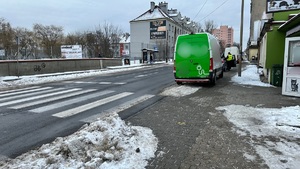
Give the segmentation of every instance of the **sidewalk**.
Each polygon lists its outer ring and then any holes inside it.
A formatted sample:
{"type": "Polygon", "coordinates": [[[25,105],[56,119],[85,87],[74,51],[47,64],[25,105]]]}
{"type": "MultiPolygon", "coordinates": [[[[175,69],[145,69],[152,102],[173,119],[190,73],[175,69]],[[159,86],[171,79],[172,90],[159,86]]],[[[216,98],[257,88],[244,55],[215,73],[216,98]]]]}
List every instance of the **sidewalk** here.
{"type": "MultiPolygon", "coordinates": [[[[266,143],[279,144],[281,138],[270,136],[254,136],[236,128],[216,107],[232,105],[240,105],[258,107],[256,106],[276,108],[299,105],[299,99],[291,97],[281,96],[281,88],[269,87],[259,87],[255,86],[249,87],[245,87],[242,85],[234,85],[230,82],[226,83],[225,81],[230,79],[225,79],[221,82],[217,83],[217,86],[211,87],[203,87],[195,93],[184,97],[167,97],[133,117],[127,120],[134,125],[148,127],[152,129],[159,141],[155,159],[150,160],[147,169],[172,169],[176,168],[187,169],[201,169],[220,168],[231,169],[235,168],[250,169],[256,169],[273,168],[265,164],[268,163],[257,152],[253,145],[265,145],[266,143]]],[[[260,119],[253,119],[253,123],[260,123],[260,119]]],[[[289,159],[282,159],[282,164],[287,163],[289,159]]],[[[300,144],[300,140],[296,140],[296,144],[300,144]]],[[[284,168],[279,165],[277,168],[284,168]]],[[[274,147],[274,154],[276,152],[274,147]]]]}

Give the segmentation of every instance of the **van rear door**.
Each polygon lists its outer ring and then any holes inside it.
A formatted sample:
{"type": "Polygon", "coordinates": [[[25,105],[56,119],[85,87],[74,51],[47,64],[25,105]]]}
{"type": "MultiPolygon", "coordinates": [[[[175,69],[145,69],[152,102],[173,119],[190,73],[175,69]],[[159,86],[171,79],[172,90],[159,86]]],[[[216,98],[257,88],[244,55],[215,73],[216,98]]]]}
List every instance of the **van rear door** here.
{"type": "Polygon", "coordinates": [[[186,79],[203,78],[209,78],[210,58],[209,43],[207,34],[190,34],[192,35],[179,36],[176,44],[175,59],[175,64],[176,70],[175,77],[178,78],[186,79]]]}

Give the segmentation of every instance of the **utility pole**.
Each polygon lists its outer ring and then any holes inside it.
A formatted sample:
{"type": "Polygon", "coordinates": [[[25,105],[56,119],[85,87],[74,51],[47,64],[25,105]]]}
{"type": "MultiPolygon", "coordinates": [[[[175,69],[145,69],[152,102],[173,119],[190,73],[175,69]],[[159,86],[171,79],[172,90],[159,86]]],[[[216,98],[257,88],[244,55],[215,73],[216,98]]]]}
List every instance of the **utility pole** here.
{"type": "Polygon", "coordinates": [[[19,79],[19,38],[20,37],[16,36],[17,48],[17,52],[16,56],[17,62],[17,75],[19,79]]]}
{"type": "Polygon", "coordinates": [[[240,78],[241,74],[242,63],[243,45],[243,27],[244,11],[244,0],[242,0],[241,9],[241,16],[240,31],[240,53],[239,57],[238,61],[239,59],[238,71],[238,75],[240,78]]]}

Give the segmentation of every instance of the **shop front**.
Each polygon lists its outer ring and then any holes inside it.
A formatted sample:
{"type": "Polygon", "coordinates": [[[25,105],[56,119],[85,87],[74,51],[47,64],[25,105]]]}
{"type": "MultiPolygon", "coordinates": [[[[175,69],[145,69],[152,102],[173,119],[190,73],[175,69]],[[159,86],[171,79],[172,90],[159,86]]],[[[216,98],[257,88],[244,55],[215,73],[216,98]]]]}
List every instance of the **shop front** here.
{"type": "Polygon", "coordinates": [[[280,31],[282,31],[286,32],[285,48],[284,61],[283,69],[282,94],[285,95],[300,97],[300,88],[299,90],[300,84],[300,31],[300,13],[293,17],[279,28],[280,31]]]}

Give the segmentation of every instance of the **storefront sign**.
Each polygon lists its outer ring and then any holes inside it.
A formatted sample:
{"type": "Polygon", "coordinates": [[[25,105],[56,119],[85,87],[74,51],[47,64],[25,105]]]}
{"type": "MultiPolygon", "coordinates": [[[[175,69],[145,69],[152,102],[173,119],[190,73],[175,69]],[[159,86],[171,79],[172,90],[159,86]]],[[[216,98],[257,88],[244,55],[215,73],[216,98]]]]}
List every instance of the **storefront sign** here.
{"type": "Polygon", "coordinates": [[[269,13],[284,11],[296,10],[300,10],[300,0],[266,0],[266,12],[269,13]]]}
{"type": "Polygon", "coordinates": [[[166,39],[166,20],[159,20],[155,21],[151,21],[150,24],[150,39],[166,39]]]}

